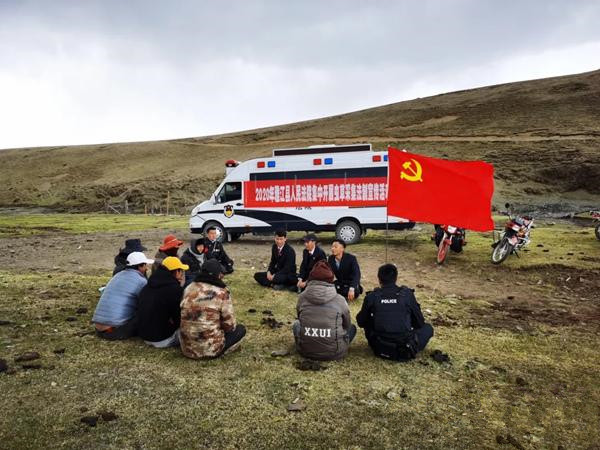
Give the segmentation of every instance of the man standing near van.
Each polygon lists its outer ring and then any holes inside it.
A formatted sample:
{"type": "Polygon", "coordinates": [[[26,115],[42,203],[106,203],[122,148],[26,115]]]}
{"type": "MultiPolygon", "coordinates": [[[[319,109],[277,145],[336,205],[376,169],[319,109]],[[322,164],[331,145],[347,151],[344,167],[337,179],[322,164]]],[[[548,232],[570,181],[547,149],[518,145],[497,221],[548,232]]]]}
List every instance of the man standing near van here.
{"type": "Polygon", "coordinates": [[[272,247],[272,251],[270,263],[267,272],[258,272],[254,274],[255,280],[264,287],[272,287],[276,290],[291,289],[296,289],[297,280],[296,271],[296,257],[294,249],[287,244],[287,234],[285,230],[279,230],[275,232],[275,242],[272,247]]]}
{"type": "Polygon", "coordinates": [[[316,235],[311,233],[303,237],[305,248],[303,251],[302,260],[298,277],[297,286],[299,290],[305,289],[309,275],[316,262],[320,260],[326,260],[327,258],[325,253],[317,244],[317,239],[316,235]]]}
{"type": "Polygon", "coordinates": [[[206,238],[204,242],[205,254],[205,260],[216,259],[224,268],[224,274],[228,274],[233,273],[233,260],[229,257],[225,251],[222,243],[217,240],[217,232],[215,227],[209,227],[206,234],[206,238]]]}

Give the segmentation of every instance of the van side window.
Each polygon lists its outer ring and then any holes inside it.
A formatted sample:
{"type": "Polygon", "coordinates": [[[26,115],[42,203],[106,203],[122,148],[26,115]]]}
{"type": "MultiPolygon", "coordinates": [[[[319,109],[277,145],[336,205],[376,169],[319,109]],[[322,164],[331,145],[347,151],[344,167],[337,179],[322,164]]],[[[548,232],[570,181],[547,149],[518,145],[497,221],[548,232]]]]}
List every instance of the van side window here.
{"type": "Polygon", "coordinates": [[[241,200],[242,196],[242,182],[232,182],[230,183],[226,183],[221,190],[217,196],[217,203],[225,203],[230,201],[241,200]]]}

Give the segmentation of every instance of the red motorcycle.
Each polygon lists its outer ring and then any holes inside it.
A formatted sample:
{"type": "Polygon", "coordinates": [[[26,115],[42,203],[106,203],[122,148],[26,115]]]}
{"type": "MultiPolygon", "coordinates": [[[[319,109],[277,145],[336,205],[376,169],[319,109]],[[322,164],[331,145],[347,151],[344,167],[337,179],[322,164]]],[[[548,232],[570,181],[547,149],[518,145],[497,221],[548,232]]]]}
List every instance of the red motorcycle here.
{"type": "Polygon", "coordinates": [[[435,242],[438,248],[437,259],[437,264],[443,264],[450,250],[460,254],[464,245],[466,245],[466,239],[465,241],[466,232],[464,228],[461,228],[450,225],[435,225],[435,229],[436,231],[434,236],[435,242]]]}

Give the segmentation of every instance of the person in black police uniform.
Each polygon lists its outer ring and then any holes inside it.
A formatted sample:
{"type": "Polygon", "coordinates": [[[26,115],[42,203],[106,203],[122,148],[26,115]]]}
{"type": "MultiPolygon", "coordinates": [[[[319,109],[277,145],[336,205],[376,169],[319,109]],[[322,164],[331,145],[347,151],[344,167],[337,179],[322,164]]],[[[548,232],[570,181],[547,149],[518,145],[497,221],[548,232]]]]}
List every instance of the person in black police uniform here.
{"type": "Polygon", "coordinates": [[[345,252],[346,244],[342,241],[337,239],[332,242],[331,250],[332,254],[328,257],[328,262],[335,275],[335,284],[337,292],[349,301],[356,299],[363,291],[360,281],[361,275],[359,266],[355,256],[345,252]]]}
{"type": "Polygon", "coordinates": [[[320,260],[326,260],[327,258],[325,253],[317,244],[317,238],[315,234],[308,234],[302,238],[306,248],[303,250],[302,259],[298,276],[297,286],[299,290],[305,289],[309,275],[316,262],[320,260]]]}
{"type": "Polygon", "coordinates": [[[215,227],[208,227],[206,234],[206,239],[204,240],[205,254],[205,261],[212,259],[219,261],[224,268],[224,274],[229,274],[234,271],[233,267],[234,261],[230,258],[228,256],[224,249],[223,244],[217,240],[217,232],[215,227]]]}
{"type": "Polygon", "coordinates": [[[275,232],[275,242],[272,247],[272,251],[270,263],[267,272],[258,272],[254,274],[255,280],[264,287],[272,287],[277,290],[281,290],[285,289],[296,290],[297,277],[296,272],[296,255],[294,249],[286,243],[287,237],[287,233],[283,230],[279,230],[275,232]]]}
{"type": "Polygon", "coordinates": [[[405,286],[396,286],[398,271],[393,264],[385,264],[379,268],[378,273],[379,282],[381,287],[366,294],[361,310],[356,317],[358,326],[364,329],[369,345],[377,356],[387,359],[401,361],[413,359],[419,351],[423,350],[433,335],[433,327],[425,322],[420,307],[415,298],[413,290],[405,286]]]}

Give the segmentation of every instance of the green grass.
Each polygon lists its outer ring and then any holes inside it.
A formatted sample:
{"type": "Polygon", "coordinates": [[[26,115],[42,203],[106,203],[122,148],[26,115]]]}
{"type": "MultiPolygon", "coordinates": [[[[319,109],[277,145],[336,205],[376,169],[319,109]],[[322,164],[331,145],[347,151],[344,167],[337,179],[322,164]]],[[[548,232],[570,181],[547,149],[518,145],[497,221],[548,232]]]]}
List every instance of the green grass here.
{"type": "MultiPolygon", "coordinates": [[[[496,436],[511,434],[526,448],[584,448],[599,443],[598,410],[600,395],[597,366],[598,324],[550,324],[533,315],[520,320],[521,330],[491,306],[488,290],[511,289],[510,282],[533,283],[527,292],[551,311],[582,307],[579,299],[563,297],[549,278],[577,270],[588,275],[598,264],[582,259],[580,253],[598,256],[599,243],[587,230],[560,223],[535,229],[531,251],[496,268],[489,263],[491,237],[471,232],[464,255],[451,255],[444,267],[434,265],[435,249],[428,239],[429,231],[393,234],[388,243],[389,260],[399,263],[402,278],[411,285],[424,284],[416,293],[427,318],[452,317],[454,324],[435,327],[436,334],[427,350],[413,362],[398,364],[373,358],[361,330],[344,361],[327,363],[326,371],[306,373],[295,368],[300,356],[270,357],[271,351],[293,347],[290,322],[295,318],[295,294],[262,289],[253,282],[251,269],[240,267],[228,278],[238,319],[249,331],[240,351],[214,361],[195,361],[184,358],[177,349],[160,350],[147,347],[142,341],[106,342],[84,332],[91,331],[90,320],[99,295],[97,289],[109,279],[110,271],[95,276],[56,272],[19,273],[7,270],[0,271],[0,319],[13,322],[0,327],[0,355],[17,373],[0,375],[0,391],[4,394],[0,428],[0,448],[348,448],[496,448],[496,436]],[[40,351],[42,370],[24,370],[12,359],[25,351],[40,351]],[[92,428],[79,422],[80,417],[110,409],[120,417],[92,428]],[[458,278],[457,297],[436,288],[435,277],[458,278]],[[261,324],[263,310],[270,309],[284,327],[273,330],[261,324]],[[438,364],[429,357],[434,348],[450,354],[451,364],[438,364]],[[298,397],[307,405],[303,412],[289,413],[286,406],[298,397]],[[501,280],[490,285],[485,280],[490,277],[501,280]],[[80,307],[88,308],[85,314],[76,314],[80,307]],[[52,352],[65,347],[62,356],[52,352]]],[[[99,231],[114,231],[125,224],[104,222],[104,216],[61,216],[31,219],[31,227],[54,225],[67,232],[89,232],[88,221],[99,231]]],[[[363,243],[352,247],[352,252],[365,254],[375,262],[382,262],[384,233],[370,233],[363,243]]],[[[166,218],[109,216],[148,229],[166,218]]],[[[365,287],[373,287],[373,273],[365,272],[365,287]]],[[[361,303],[350,304],[354,318],[361,303]]],[[[322,234],[325,247],[332,236],[322,234]]]]}
{"type": "Polygon", "coordinates": [[[126,214],[115,215],[111,214],[56,214],[47,214],[0,215],[0,237],[36,235],[57,232],[75,233],[77,234],[109,231],[113,232],[146,230],[154,228],[184,228],[188,226],[189,216],[142,215],[126,214]]]}

